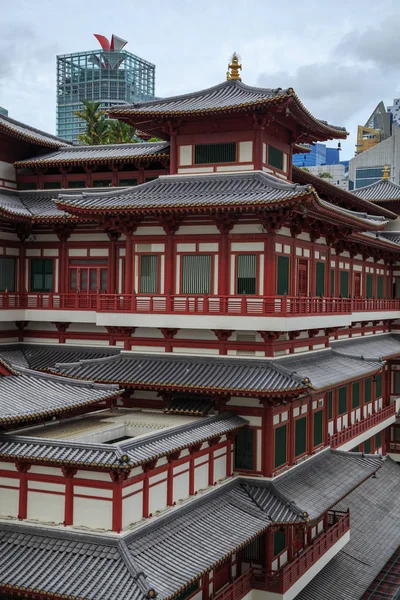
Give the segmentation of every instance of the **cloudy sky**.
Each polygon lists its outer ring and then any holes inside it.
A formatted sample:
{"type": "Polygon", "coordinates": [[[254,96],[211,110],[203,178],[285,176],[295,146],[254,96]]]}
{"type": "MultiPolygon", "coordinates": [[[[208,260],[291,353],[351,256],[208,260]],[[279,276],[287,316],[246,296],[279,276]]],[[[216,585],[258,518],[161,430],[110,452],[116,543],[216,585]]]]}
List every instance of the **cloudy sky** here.
{"type": "Polygon", "coordinates": [[[309,110],[316,116],[338,125],[344,125],[351,134],[343,146],[342,159],[353,157],[357,123],[364,124],[379,100],[391,105],[393,97],[400,97],[400,0],[259,0],[83,0],[13,0],[2,13],[0,28],[0,105],[8,109],[10,116],[50,132],[55,132],[56,72],[56,55],[98,48],[93,32],[111,37],[112,33],[129,41],[126,49],[156,64],[156,95],[164,96],[196,90],[216,84],[224,79],[229,57],[234,50],[240,54],[243,66],[242,78],[245,83],[267,87],[293,87],[309,110]]]}

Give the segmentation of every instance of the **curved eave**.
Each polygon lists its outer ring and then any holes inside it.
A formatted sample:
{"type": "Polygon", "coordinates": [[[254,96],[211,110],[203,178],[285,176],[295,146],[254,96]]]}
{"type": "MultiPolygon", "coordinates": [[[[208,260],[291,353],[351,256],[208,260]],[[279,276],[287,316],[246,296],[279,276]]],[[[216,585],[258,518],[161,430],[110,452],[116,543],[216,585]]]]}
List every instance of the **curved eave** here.
{"type": "MultiPolygon", "coordinates": [[[[339,388],[350,383],[355,382],[360,380],[360,375],[346,379],[335,384],[331,384],[323,387],[316,388],[311,385],[309,389],[316,394],[319,394],[326,391],[339,388]]],[[[362,377],[372,376],[382,372],[383,364],[381,367],[372,369],[362,377]]],[[[340,355],[343,356],[345,355],[340,355]]]]}
{"type": "Polygon", "coordinates": [[[46,160],[40,160],[40,158],[26,161],[18,161],[14,163],[14,167],[18,168],[31,167],[39,167],[44,166],[48,167],[71,166],[78,166],[87,164],[94,165],[102,165],[110,163],[133,162],[144,162],[149,160],[155,162],[159,160],[165,160],[169,159],[169,153],[160,153],[158,154],[132,155],[120,157],[117,156],[105,158],[86,158],[78,159],[46,160]]]}
{"type": "Polygon", "coordinates": [[[391,251],[400,252],[400,245],[385,239],[379,237],[377,238],[375,237],[362,235],[362,232],[355,232],[351,237],[365,244],[371,245],[375,247],[386,249],[391,251]]]}
{"type": "Polygon", "coordinates": [[[337,225],[339,217],[340,218],[340,222],[348,225],[361,231],[365,231],[370,230],[379,231],[384,229],[386,222],[374,222],[356,215],[352,216],[341,211],[340,208],[332,204],[328,208],[320,198],[315,189],[314,192],[312,206],[307,213],[317,218],[328,218],[333,224],[337,225]]]}
{"type": "Polygon", "coordinates": [[[348,191],[340,189],[327,181],[312,174],[299,167],[293,165],[292,178],[298,183],[303,185],[308,184],[312,185],[318,192],[325,194],[328,198],[331,197],[337,200],[341,200],[347,205],[351,204],[353,206],[377,216],[383,216],[390,219],[396,219],[398,215],[388,209],[380,207],[369,201],[362,199],[348,191]]]}
{"type": "Polygon", "coordinates": [[[0,219],[9,222],[13,222],[31,224],[42,224],[73,223],[77,223],[86,222],[92,220],[83,217],[79,217],[79,215],[67,214],[62,215],[58,216],[44,216],[22,215],[9,211],[0,208],[0,219]]]}
{"type": "Polygon", "coordinates": [[[52,148],[57,149],[63,147],[68,147],[68,144],[64,143],[61,141],[57,142],[56,140],[52,141],[50,140],[46,141],[42,139],[37,137],[33,134],[31,135],[21,132],[17,131],[13,128],[0,121],[0,132],[4,133],[14,138],[48,148],[52,148]]]}

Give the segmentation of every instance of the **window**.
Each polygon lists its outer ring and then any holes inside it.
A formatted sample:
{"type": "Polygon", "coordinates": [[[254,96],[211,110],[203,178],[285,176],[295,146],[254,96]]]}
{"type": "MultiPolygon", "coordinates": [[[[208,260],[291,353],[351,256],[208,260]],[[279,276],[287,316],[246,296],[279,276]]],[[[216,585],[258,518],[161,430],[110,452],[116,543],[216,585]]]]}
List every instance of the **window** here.
{"type": "Polygon", "coordinates": [[[31,259],[31,292],[51,292],[53,287],[53,259],[31,259]]]}
{"type": "Polygon", "coordinates": [[[328,420],[331,420],[333,417],[333,393],[334,392],[330,391],[328,393],[328,420]]]}
{"type": "Polygon", "coordinates": [[[69,283],[71,291],[80,291],[93,292],[100,291],[104,293],[107,291],[107,274],[108,258],[103,259],[99,258],[93,259],[81,258],[83,259],[71,259],[69,263],[69,283]]]}
{"type": "Polygon", "coordinates": [[[400,371],[395,371],[394,374],[394,393],[396,394],[400,394],[400,371]]]}
{"type": "Polygon", "coordinates": [[[346,386],[342,386],[344,387],[339,388],[338,397],[338,414],[341,415],[347,412],[347,390],[346,386]]]}
{"type": "Polygon", "coordinates": [[[364,402],[367,403],[371,401],[372,397],[371,388],[372,390],[371,379],[366,379],[364,383],[364,402]]]}
{"type": "Polygon", "coordinates": [[[235,443],[235,468],[242,470],[254,470],[254,437],[255,431],[250,428],[240,429],[237,435],[235,443]]]}
{"type": "Polygon", "coordinates": [[[359,407],[360,403],[360,382],[356,382],[352,384],[352,407],[353,409],[359,407]]]}
{"type": "Polygon", "coordinates": [[[269,145],[268,148],[268,164],[273,167],[283,171],[284,161],[284,156],[283,152],[278,149],[274,147],[269,145]]]}
{"type": "Polygon", "coordinates": [[[236,142],[228,143],[205,144],[195,145],[194,154],[194,164],[230,163],[236,162],[236,142]]]}
{"type": "Polygon", "coordinates": [[[43,188],[46,189],[61,189],[61,182],[59,181],[45,181],[43,185],[43,188]]]}
{"type": "Polygon", "coordinates": [[[313,443],[314,447],[319,446],[323,441],[323,410],[318,410],[320,411],[315,412],[313,416],[313,443]]]}
{"type": "Polygon", "coordinates": [[[15,285],[16,263],[16,259],[8,257],[0,257],[0,292],[4,292],[6,291],[11,292],[15,292],[15,285]]]}
{"type": "Polygon", "coordinates": [[[382,432],[380,432],[376,434],[375,439],[375,449],[378,450],[382,445],[382,432]]]}
{"type": "Polygon", "coordinates": [[[287,425],[275,428],[275,459],[274,464],[275,468],[286,464],[287,460],[287,425]]]}
{"type": "Polygon", "coordinates": [[[258,561],[260,558],[260,537],[256,538],[251,542],[243,548],[243,557],[244,559],[258,561]]]}
{"type": "Polygon", "coordinates": [[[277,295],[284,295],[288,294],[289,290],[289,257],[285,256],[278,256],[277,263],[277,295]]]}
{"type": "Polygon", "coordinates": [[[256,270],[257,258],[255,254],[237,255],[237,294],[256,294],[256,270]]]}
{"type": "Polygon", "coordinates": [[[197,255],[182,255],[182,294],[209,294],[211,290],[211,255],[201,254],[197,255]]]}
{"type": "Polygon", "coordinates": [[[299,259],[297,266],[297,294],[304,297],[308,295],[308,261],[303,259],[299,259]]]}
{"type": "Polygon", "coordinates": [[[377,298],[381,299],[383,298],[384,280],[384,276],[382,275],[378,275],[377,278],[377,298]]]}
{"type": "Polygon", "coordinates": [[[86,186],[86,181],[84,180],[69,180],[67,183],[67,187],[70,188],[85,188],[86,186]]]}
{"type": "Polygon", "coordinates": [[[341,270],[340,273],[340,293],[341,297],[346,298],[349,296],[349,275],[348,271],[341,270]]]}
{"type": "Polygon", "coordinates": [[[322,298],[325,294],[325,264],[322,262],[317,262],[316,265],[316,296],[321,296],[322,298]]]}
{"type": "Polygon", "coordinates": [[[366,298],[372,298],[373,296],[373,278],[372,274],[367,274],[366,277],[366,298]]]}
{"type": "Polygon", "coordinates": [[[158,255],[146,255],[142,254],[140,257],[140,273],[139,292],[142,293],[152,294],[153,293],[158,293],[158,279],[159,281],[158,272],[158,263],[159,259],[158,255]]]}
{"type": "Polygon", "coordinates": [[[330,277],[331,297],[335,296],[335,271],[336,270],[332,269],[330,271],[330,277]]]}
{"type": "Polygon", "coordinates": [[[377,375],[376,376],[375,378],[376,382],[376,398],[378,398],[382,397],[382,375],[381,373],[377,375]]]}
{"type": "Polygon", "coordinates": [[[181,592],[176,596],[175,596],[174,600],[185,600],[195,592],[198,590],[199,586],[199,580],[197,580],[190,585],[181,592]]]}
{"type": "Polygon", "coordinates": [[[96,188],[97,187],[110,187],[112,184],[112,180],[110,179],[100,180],[102,179],[94,179],[92,183],[92,187],[96,188]]]}
{"type": "Polygon", "coordinates": [[[369,439],[364,442],[364,453],[369,454],[371,451],[371,439],[369,439]]]}
{"type": "Polygon", "coordinates": [[[20,182],[18,185],[18,189],[21,190],[36,190],[37,188],[37,183],[35,182],[20,182]]]}
{"type": "Polygon", "coordinates": [[[121,186],[134,186],[138,184],[138,180],[134,178],[128,178],[124,179],[120,179],[118,185],[121,186]]]}
{"type": "Polygon", "coordinates": [[[303,417],[295,420],[295,457],[299,456],[305,453],[307,449],[307,442],[306,438],[307,430],[307,417],[303,417]]]}
{"type": "Polygon", "coordinates": [[[274,556],[278,555],[285,550],[286,546],[286,536],[285,531],[286,530],[283,529],[275,531],[274,536],[273,544],[274,546],[274,556]]]}

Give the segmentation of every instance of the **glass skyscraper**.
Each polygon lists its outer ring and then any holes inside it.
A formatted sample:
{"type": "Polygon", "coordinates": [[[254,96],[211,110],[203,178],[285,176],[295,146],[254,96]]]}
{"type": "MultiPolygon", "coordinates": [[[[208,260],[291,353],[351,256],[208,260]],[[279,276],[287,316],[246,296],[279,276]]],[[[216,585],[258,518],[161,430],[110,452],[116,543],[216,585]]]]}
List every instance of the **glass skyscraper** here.
{"type": "Polygon", "coordinates": [[[102,49],[57,56],[57,135],[67,140],[78,142],[78,134],[85,132],[85,122],[73,113],[82,108],[81,100],[97,101],[101,102],[101,108],[108,110],[111,106],[128,104],[154,99],[155,89],[155,65],[123,49],[127,42],[113,35],[110,43],[104,36],[96,35],[102,49]]]}

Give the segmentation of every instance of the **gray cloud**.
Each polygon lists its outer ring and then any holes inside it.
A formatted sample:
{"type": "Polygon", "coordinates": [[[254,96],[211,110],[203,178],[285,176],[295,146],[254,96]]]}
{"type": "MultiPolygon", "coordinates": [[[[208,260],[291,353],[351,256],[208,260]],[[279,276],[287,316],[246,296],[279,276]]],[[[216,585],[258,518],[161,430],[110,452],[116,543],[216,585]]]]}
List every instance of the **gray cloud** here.
{"type": "Polygon", "coordinates": [[[393,14],[386,17],[379,23],[369,28],[363,30],[355,29],[344,36],[337,47],[337,51],[345,55],[364,61],[371,61],[385,70],[390,67],[400,68],[400,14],[393,14]]]}

